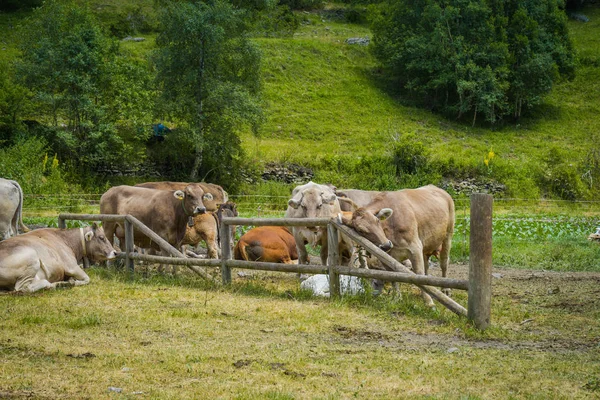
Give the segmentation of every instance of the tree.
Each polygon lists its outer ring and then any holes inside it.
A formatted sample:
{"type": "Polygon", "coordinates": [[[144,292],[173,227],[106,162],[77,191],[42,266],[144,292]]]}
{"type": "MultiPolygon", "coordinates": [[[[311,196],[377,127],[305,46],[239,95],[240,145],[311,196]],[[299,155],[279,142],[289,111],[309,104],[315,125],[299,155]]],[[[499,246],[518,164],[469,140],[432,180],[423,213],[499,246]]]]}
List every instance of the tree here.
{"type": "Polygon", "coordinates": [[[116,45],[104,34],[89,10],[70,2],[48,1],[41,7],[35,10],[32,17],[28,19],[22,28],[20,47],[23,56],[16,62],[16,72],[22,83],[32,91],[40,114],[50,115],[51,119],[50,123],[56,128],[64,123],[65,129],[61,131],[62,142],[67,153],[62,157],[75,160],[82,164],[94,164],[112,151],[110,140],[115,138],[114,127],[105,113],[108,100],[106,95],[110,86],[113,62],[117,49],[116,45]]]}
{"type": "Polygon", "coordinates": [[[194,161],[190,171],[190,179],[197,180],[200,173],[208,174],[222,182],[230,180],[229,174],[234,171],[233,164],[240,159],[242,151],[238,134],[245,126],[257,130],[262,117],[258,95],[260,90],[260,55],[257,48],[246,38],[246,28],[241,18],[242,14],[229,3],[221,0],[166,3],[160,18],[163,28],[157,39],[158,48],[155,58],[158,80],[165,108],[180,122],[181,128],[189,130],[194,153],[194,161]]]}
{"type": "Polygon", "coordinates": [[[409,3],[405,1],[389,1],[381,7],[373,22],[374,42],[373,52],[401,86],[416,94],[433,108],[459,117],[472,112],[474,124],[478,114],[483,114],[491,123],[506,115],[521,116],[523,108],[537,104],[560,77],[571,77],[574,72],[574,50],[566,29],[566,16],[556,0],[501,1],[493,0],[419,0],[409,3]]]}

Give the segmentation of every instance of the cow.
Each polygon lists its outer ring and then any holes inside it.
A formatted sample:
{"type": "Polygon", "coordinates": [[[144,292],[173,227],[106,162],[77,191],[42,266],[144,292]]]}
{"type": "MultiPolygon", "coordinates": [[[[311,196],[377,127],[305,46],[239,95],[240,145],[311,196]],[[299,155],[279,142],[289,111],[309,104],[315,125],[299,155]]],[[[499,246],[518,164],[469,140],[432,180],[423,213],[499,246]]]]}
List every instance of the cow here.
{"type": "MultiPolygon", "coordinates": [[[[339,202],[335,193],[335,188],[328,185],[317,184],[312,181],[304,185],[298,186],[292,191],[292,197],[288,202],[285,218],[332,218],[337,217],[341,210],[339,202]]],[[[328,246],[327,231],[325,227],[292,227],[292,233],[295,240],[299,258],[298,264],[308,264],[308,253],[306,249],[306,244],[316,245],[321,244],[320,257],[324,266],[327,262],[328,252],[328,246]]],[[[347,238],[340,234],[340,254],[343,259],[349,258],[351,245],[347,238]]]]}
{"type": "Polygon", "coordinates": [[[340,207],[342,211],[354,211],[356,208],[356,206],[363,207],[370,203],[375,196],[383,192],[377,191],[369,191],[354,189],[342,189],[340,190],[336,190],[336,194],[340,203],[340,207]],[[350,198],[351,202],[345,200],[350,198]]]}
{"type": "Polygon", "coordinates": [[[277,263],[294,264],[298,264],[298,254],[294,237],[286,227],[276,226],[262,226],[251,229],[241,237],[236,245],[234,252],[234,259],[239,260],[269,262],[277,263]]]}
{"type": "Polygon", "coordinates": [[[217,211],[220,204],[225,204],[228,200],[228,193],[220,186],[215,184],[202,182],[200,183],[194,183],[176,182],[165,181],[161,182],[147,182],[134,185],[137,187],[141,187],[164,190],[183,190],[190,185],[196,185],[202,189],[206,194],[203,201],[207,211],[217,211]]]}
{"type": "Polygon", "coordinates": [[[51,289],[62,286],[77,286],[89,284],[90,278],[79,265],[85,256],[94,261],[113,260],[116,256],[115,250],[106,237],[102,228],[95,223],[91,227],[67,229],[45,228],[32,231],[0,242],[0,289],[24,292],[33,292],[46,288],[51,289]]]}
{"type": "MultiPolygon", "coordinates": [[[[103,194],[100,200],[100,213],[105,214],[119,214],[124,215],[129,214],[133,216],[152,230],[174,247],[179,248],[182,244],[186,231],[186,227],[195,215],[205,213],[206,209],[203,203],[204,191],[196,185],[190,184],[183,190],[172,191],[128,186],[119,186],[113,187],[103,194]]],[[[113,235],[116,235],[120,243],[124,243],[125,232],[121,222],[106,222],[104,226],[107,237],[114,243],[113,235]]],[[[157,243],[134,228],[134,242],[138,247],[160,249],[157,243]]]]}
{"type": "Polygon", "coordinates": [[[0,178],[0,241],[19,234],[19,226],[23,232],[27,232],[30,230],[23,224],[22,217],[23,192],[17,181],[0,178]]]}
{"type": "MultiPolygon", "coordinates": [[[[376,195],[369,204],[354,211],[350,217],[342,215],[342,223],[390,254],[396,260],[401,261],[409,259],[415,273],[422,275],[426,273],[425,264],[431,254],[435,254],[440,247],[439,258],[442,275],[446,277],[449,255],[454,228],[454,219],[455,213],[453,200],[447,192],[433,185],[429,185],[416,189],[407,189],[390,192],[383,192],[376,195]]],[[[428,294],[422,291],[422,296],[427,305],[433,306],[433,302],[428,294]]]]}
{"type": "Polygon", "coordinates": [[[227,203],[221,204],[216,212],[209,212],[194,217],[194,225],[186,227],[186,233],[182,244],[196,246],[202,241],[206,242],[208,258],[215,259],[220,257],[220,224],[223,217],[234,217],[238,216],[236,204],[228,201],[227,203]]]}

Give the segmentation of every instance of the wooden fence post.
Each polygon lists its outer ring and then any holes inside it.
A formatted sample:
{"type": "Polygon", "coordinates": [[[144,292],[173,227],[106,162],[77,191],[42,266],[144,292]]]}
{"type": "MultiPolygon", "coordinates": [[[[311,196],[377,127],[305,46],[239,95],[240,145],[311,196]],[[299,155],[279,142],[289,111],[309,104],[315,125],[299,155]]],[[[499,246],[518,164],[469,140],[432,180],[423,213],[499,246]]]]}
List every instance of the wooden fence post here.
{"type": "Polygon", "coordinates": [[[472,194],[471,201],[470,242],[468,308],[468,318],[473,321],[477,328],[483,330],[489,326],[491,313],[492,245],[492,216],[493,196],[486,194],[472,194]]]}
{"type": "Polygon", "coordinates": [[[66,220],[60,216],[58,218],[58,228],[61,229],[66,229],[66,220]]]}
{"type": "Polygon", "coordinates": [[[328,256],[327,263],[329,278],[330,297],[335,298],[340,296],[340,280],[339,275],[334,268],[339,265],[339,234],[337,228],[333,224],[329,223],[327,226],[328,248],[328,256]]]}
{"type": "Polygon", "coordinates": [[[134,259],[129,256],[134,250],[134,229],[133,225],[129,220],[125,219],[124,223],[125,237],[125,250],[126,254],[125,263],[125,267],[131,275],[133,275],[134,269],[134,259]]]}
{"type": "Polygon", "coordinates": [[[230,260],[232,259],[231,246],[231,231],[228,224],[227,226],[224,222],[221,222],[221,256],[222,260],[221,269],[222,280],[224,285],[227,285],[231,283],[231,269],[226,265],[226,261],[230,260]]]}

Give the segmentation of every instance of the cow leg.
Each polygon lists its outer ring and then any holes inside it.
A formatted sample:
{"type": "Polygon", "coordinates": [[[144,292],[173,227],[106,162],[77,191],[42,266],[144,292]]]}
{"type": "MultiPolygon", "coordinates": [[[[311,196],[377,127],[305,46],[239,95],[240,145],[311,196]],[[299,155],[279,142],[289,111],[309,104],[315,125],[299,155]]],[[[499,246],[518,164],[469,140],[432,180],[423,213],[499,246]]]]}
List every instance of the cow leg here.
{"type": "MultiPolygon", "coordinates": [[[[442,274],[443,277],[447,277],[447,271],[449,263],[449,255],[450,253],[452,236],[449,234],[442,244],[442,246],[439,257],[439,262],[442,274]]],[[[451,295],[451,288],[443,288],[442,291],[445,294],[449,296],[451,295]]]]}
{"type": "MultiPolygon", "coordinates": [[[[415,274],[421,275],[425,275],[425,270],[423,252],[422,246],[418,246],[420,247],[411,250],[411,255],[410,260],[413,266],[413,270],[415,274]]],[[[435,307],[433,301],[429,295],[421,289],[421,295],[425,303],[429,307],[435,307]]]]}
{"type": "Polygon", "coordinates": [[[328,243],[326,240],[322,240],[320,252],[320,256],[322,264],[323,266],[327,265],[328,257],[328,243]]]}
{"type": "Polygon", "coordinates": [[[202,238],[205,242],[207,249],[207,257],[211,259],[216,259],[220,258],[219,249],[216,238],[215,232],[208,232],[204,234],[203,233],[202,238]]]}
{"type": "Polygon", "coordinates": [[[86,272],[82,268],[77,265],[71,267],[68,271],[65,271],[65,276],[69,278],[67,282],[73,286],[80,286],[89,284],[90,279],[86,272]]]}
{"type": "Polygon", "coordinates": [[[17,291],[31,293],[35,292],[39,290],[48,288],[50,289],[55,287],[54,284],[50,283],[48,280],[35,277],[33,280],[28,280],[28,283],[18,282],[15,285],[15,290],[17,291]]]}
{"type": "Polygon", "coordinates": [[[308,253],[306,247],[306,246],[303,242],[303,241],[299,243],[297,240],[297,245],[296,245],[298,253],[299,259],[299,264],[309,264],[308,259],[308,253]]]}

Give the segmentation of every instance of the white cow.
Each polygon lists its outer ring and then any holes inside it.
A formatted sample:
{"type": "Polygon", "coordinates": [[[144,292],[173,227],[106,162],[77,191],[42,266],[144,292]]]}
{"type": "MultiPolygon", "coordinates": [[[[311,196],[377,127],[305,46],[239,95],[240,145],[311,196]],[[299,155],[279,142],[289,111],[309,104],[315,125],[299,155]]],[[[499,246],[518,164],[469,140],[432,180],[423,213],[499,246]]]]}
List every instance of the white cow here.
{"type": "Polygon", "coordinates": [[[34,230],[28,233],[0,242],[0,289],[33,292],[41,289],[67,285],[74,286],[89,284],[89,277],[78,264],[86,257],[94,261],[102,261],[116,258],[116,252],[105,236],[103,229],[94,223],[92,227],[68,229],[47,228],[34,230]]]}
{"type": "Polygon", "coordinates": [[[0,241],[19,234],[18,230],[19,226],[23,232],[27,232],[29,229],[22,223],[22,218],[23,193],[20,186],[16,181],[0,178],[0,241]]]}

